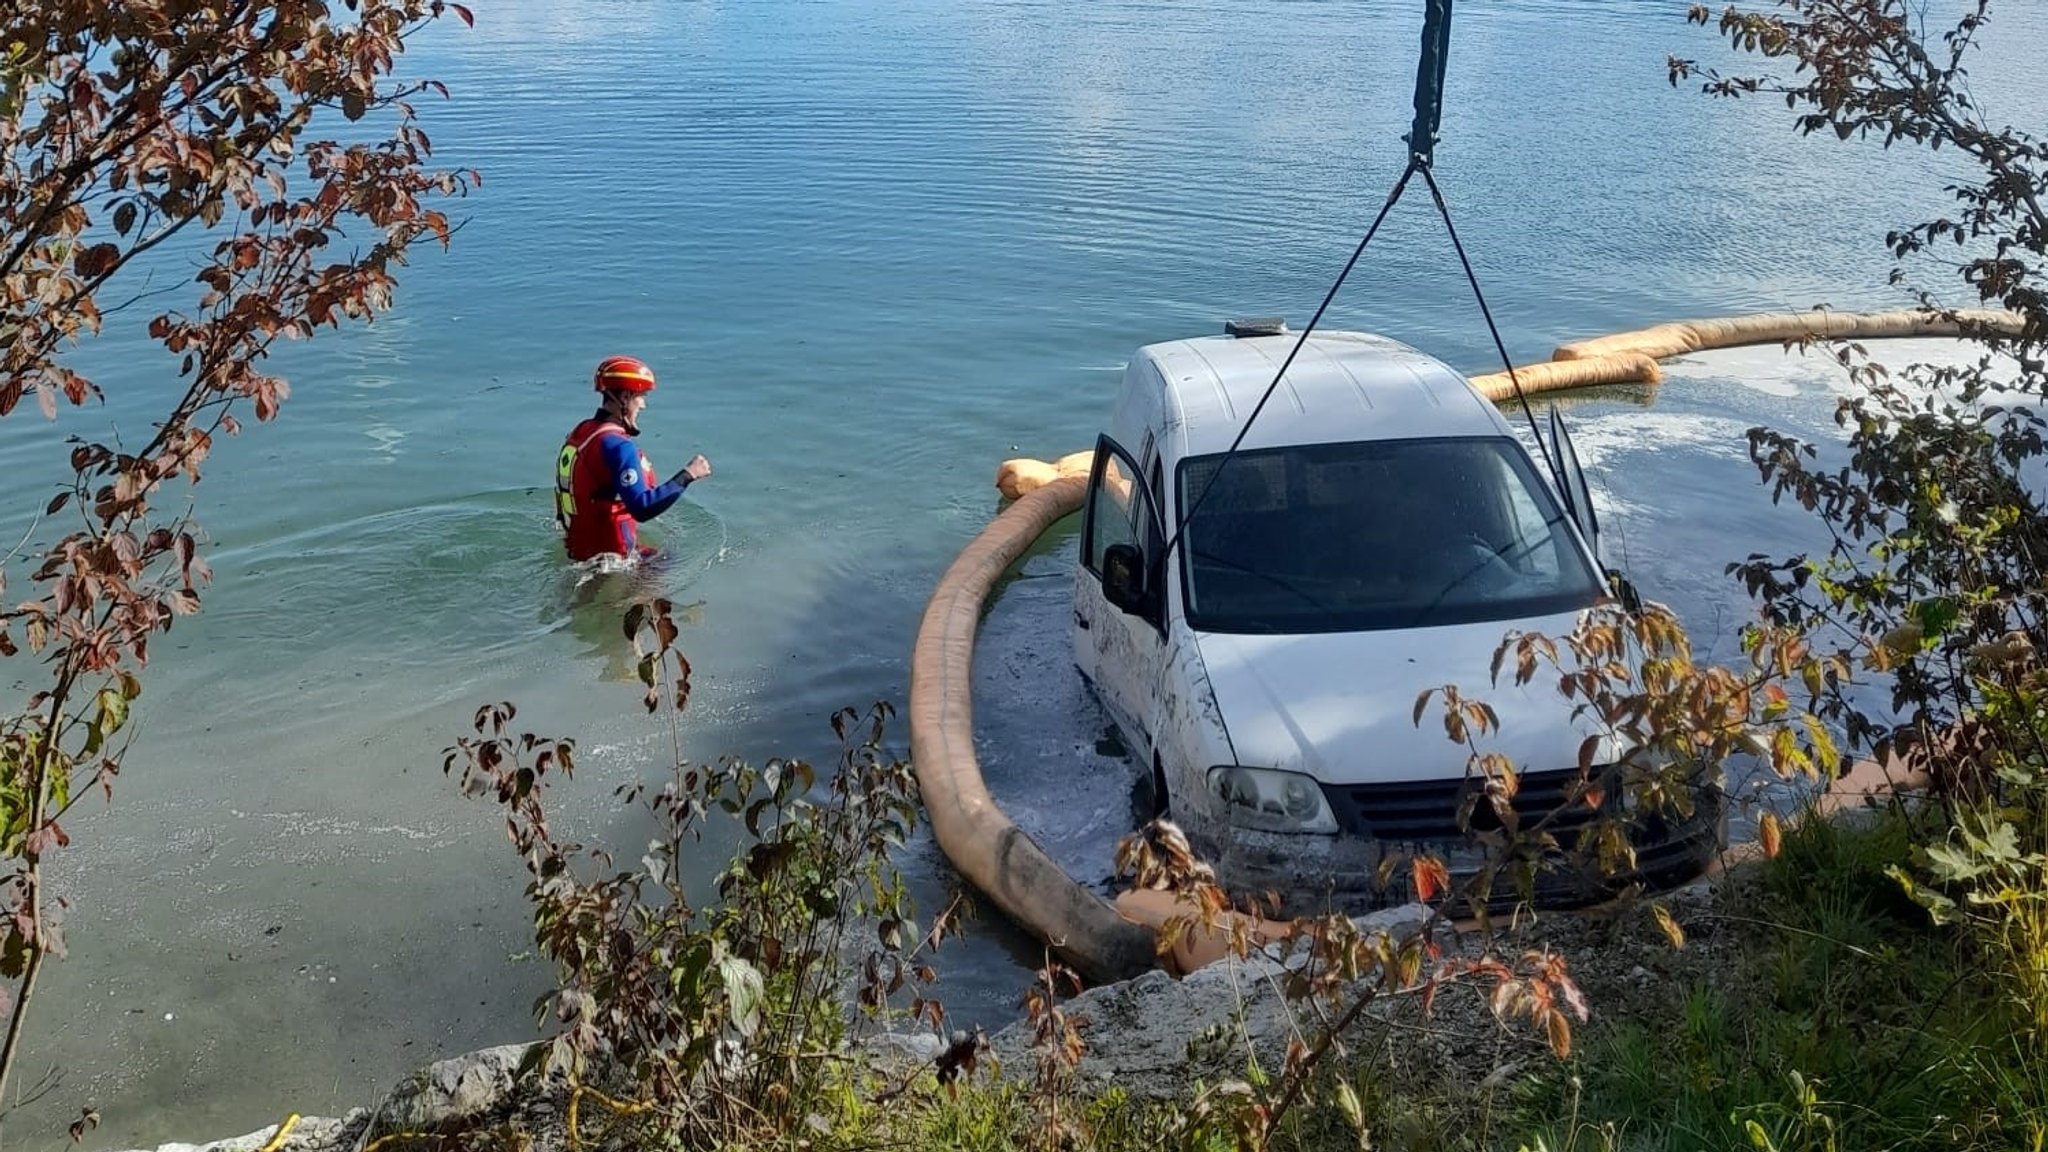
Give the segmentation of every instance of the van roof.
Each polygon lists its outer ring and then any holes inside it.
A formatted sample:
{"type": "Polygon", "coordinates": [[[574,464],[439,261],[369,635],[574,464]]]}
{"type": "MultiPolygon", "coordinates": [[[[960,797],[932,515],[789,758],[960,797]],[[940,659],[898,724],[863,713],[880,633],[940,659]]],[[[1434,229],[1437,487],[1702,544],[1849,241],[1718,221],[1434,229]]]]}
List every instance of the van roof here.
{"type": "MultiPolygon", "coordinates": [[[[1510,435],[1510,430],[1496,408],[1451,367],[1398,341],[1358,331],[1317,331],[1309,337],[1243,441],[1246,449],[1361,439],[1510,435]]],[[[1157,343],[1139,349],[1137,355],[1152,362],[1164,383],[1167,427],[1178,428],[1182,457],[1226,450],[1299,339],[1297,332],[1247,337],[1214,336],[1157,343]]]]}

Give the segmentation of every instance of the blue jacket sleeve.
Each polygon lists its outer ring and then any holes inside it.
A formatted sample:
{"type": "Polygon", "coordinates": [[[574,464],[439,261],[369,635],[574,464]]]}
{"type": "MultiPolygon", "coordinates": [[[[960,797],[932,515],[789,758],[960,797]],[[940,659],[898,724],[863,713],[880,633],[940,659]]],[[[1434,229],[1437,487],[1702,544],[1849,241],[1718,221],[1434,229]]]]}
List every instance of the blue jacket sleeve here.
{"type": "Polygon", "coordinates": [[[605,464],[617,497],[635,521],[644,522],[662,514],[680,498],[689,481],[681,474],[664,484],[649,489],[641,470],[642,459],[634,442],[625,436],[605,436],[602,442],[605,464]]]}

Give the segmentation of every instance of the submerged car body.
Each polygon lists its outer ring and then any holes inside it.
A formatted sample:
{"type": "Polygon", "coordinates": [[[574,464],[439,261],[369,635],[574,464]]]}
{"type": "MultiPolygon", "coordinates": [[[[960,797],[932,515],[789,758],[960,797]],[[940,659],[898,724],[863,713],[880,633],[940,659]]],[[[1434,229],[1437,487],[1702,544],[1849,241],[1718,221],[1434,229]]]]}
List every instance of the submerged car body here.
{"type": "MultiPolygon", "coordinates": [[[[1355,902],[1393,898],[1382,863],[1428,852],[1469,871],[1480,862],[1470,831],[1489,814],[1460,819],[1472,753],[1414,710],[1419,692],[1449,684],[1493,707],[1500,725],[1487,747],[1518,765],[1517,813],[1561,807],[1578,782],[1586,728],[1549,683],[1491,683],[1492,658],[1509,630],[1567,636],[1583,612],[1610,594],[1585,484],[1560,423],[1552,422],[1554,489],[1493,404],[1450,367],[1396,341],[1357,332],[1316,332],[1295,352],[1298,336],[1273,323],[1262,330],[1147,345],[1131,359],[1090,479],[1074,598],[1074,658],[1140,765],[1149,766],[1157,810],[1169,813],[1230,883],[1355,902]],[[1290,353],[1285,378],[1258,406],[1290,353]]],[[[1694,873],[1721,841],[1718,788],[1703,782],[1708,797],[1683,824],[1635,829],[1639,877],[1694,873]]],[[[1557,903],[1599,897],[1617,878],[1549,876],[1542,895],[1557,903]]]]}

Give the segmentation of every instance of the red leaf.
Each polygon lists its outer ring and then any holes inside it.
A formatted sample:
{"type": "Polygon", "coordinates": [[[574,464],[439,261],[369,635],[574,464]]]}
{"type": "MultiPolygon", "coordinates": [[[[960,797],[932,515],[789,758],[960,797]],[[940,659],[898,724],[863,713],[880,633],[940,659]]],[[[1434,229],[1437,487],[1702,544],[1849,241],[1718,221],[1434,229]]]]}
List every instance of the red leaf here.
{"type": "Polygon", "coordinates": [[[89,280],[97,277],[112,269],[120,260],[120,249],[112,243],[102,243],[78,249],[74,257],[74,268],[81,278],[89,280]]]}
{"type": "Polygon", "coordinates": [[[1448,869],[1440,860],[1429,856],[1417,857],[1411,867],[1411,879],[1419,901],[1426,904],[1432,902],[1450,886],[1448,869]]]}
{"type": "Polygon", "coordinates": [[[56,823],[52,822],[43,825],[27,835],[24,840],[24,849],[30,855],[40,857],[62,848],[69,846],[70,842],[67,834],[56,823]]]}

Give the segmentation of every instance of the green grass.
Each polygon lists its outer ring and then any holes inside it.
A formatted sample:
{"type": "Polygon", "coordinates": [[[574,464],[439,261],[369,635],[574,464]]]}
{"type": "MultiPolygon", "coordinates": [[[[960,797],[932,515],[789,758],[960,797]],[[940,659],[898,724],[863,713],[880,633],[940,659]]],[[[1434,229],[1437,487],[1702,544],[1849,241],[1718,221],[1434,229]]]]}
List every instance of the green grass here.
{"type": "Polygon", "coordinates": [[[1645,1011],[1589,1031],[1578,1056],[1523,1092],[1516,1109],[1530,1148],[1721,1149],[2039,1149],[2048,1110],[2048,1061],[2024,1051],[2008,997],[1958,934],[1935,928],[1883,869],[1904,862],[1915,834],[1907,816],[1887,813],[1858,828],[1806,821],[1733,903],[1721,931],[1736,931],[1745,942],[1736,970],[1673,995],[1667,1011],[1645,1011]]]}

